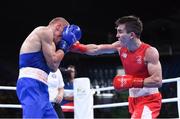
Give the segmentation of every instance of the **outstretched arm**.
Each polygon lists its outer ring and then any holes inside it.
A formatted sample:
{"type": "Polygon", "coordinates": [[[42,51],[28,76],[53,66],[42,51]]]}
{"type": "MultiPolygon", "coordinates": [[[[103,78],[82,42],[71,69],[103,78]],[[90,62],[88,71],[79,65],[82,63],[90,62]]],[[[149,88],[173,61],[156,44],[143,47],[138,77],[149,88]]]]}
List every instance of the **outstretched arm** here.
{"type": "Polygon", "coordinates": [[[79,42],[76,43],[72,46],[71,51],[72,52],[84,54],[91,55],[98,55],[105,54],[109,54],[117,52],[118,48],[120,48],[120,43],[121,42],[117,41],[111,44],[103,44],[99,45],[93,44],[87,44],[87,45],[79,43],[79,42]]]}

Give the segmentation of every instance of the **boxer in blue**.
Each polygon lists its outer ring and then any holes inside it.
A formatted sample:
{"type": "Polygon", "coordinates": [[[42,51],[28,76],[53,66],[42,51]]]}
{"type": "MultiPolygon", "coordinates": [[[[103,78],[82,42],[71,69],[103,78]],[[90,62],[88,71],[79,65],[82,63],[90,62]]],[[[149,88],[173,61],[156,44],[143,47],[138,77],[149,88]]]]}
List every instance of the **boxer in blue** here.
{"type": "Polygon", "coordinates": [[[80,28],[76,25],[70,25],[63,17],[57,17],[50,21],[50,23],[46,26],[40,26],[34,29],[28,36],[23,43],[20,50],[19,59],[19,76],[17,82],[17,88],[16,92],[19,100],[22,106],[23,112],[23,118],[58,118],[58,117],[51,104],[49,100],[48,88],[47,83],[47,78],[50,71],[55,72],[58,68],[62,59],[63,59],[65,53],[68,52],[72,45],[81,38],[81,32],[80,28]]]}

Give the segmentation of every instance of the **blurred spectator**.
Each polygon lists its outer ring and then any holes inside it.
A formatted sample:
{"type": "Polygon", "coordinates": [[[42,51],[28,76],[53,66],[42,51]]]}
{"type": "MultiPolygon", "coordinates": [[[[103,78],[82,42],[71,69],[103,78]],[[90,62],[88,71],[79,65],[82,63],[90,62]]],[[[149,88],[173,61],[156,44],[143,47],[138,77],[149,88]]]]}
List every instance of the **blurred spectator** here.
{"type": "MultiPolygon", "coordinates": [[[[67,73],[66,78],[67,78],[67,82],[65,82],[65,84],[64,89],[67,90],[73,90],[74,86],[73,88],[73,82],[76,75],[76,70],[74,65],[69,65],[67,69],[67,73]]],[[[74,106],[74,97],[73,93],[65,91],[63,101],[62,99],[61,105],[64,106],[74,106]]],[[[72,109],[63,109],[64,114],[65,118],[74,118],[74,110],[72,109]]]]}
{"type": "Polygon", "coordinates": [[[60,104],[63,98],[64,92],[64,83],[62,75],[59,69],[55,72],[50,72],[50,74],[48,76],[48,85],[49,97],[50,101],[54,108],[59,118],[64,118],[64,113],[63,115],[62,109],[60,104]]]}

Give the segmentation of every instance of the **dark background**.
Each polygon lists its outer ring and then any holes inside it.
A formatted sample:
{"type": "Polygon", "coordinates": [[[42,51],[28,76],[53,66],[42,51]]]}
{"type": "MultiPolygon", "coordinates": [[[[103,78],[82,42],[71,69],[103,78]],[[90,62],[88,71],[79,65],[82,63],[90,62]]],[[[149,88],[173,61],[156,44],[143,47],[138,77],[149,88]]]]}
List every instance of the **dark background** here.
{"type": "Polygon", "coordinates": [[[115,20],[120,17],[126,15],[131,15],[131,14],[139,16],[142,20],[144,24],[144,29],[145,29],[142,40],[150,42],[155,41],[160,41],[169,40],[169,42],[179,42],[179,39],[175,38],[172,34],[177,35],[179,31],[180,9],[178,2],[174,0],[169,0],[165,1],[161,0],[141,1],[143,2],[128,0],[114,0],[110,1],[94,0],[52,0],[42,1],[36,0],[20,1],[8,0],[3,2],[5,3],[1,3],[1,42],[3,43],[0,48],[1,48],[1,59],[5,59],[13,63],[17,63],[18,52],[22,42],[33,29],[38,26],[43,25],[47,25],[52,18],[59,16],[66,18],[70,23],[79,25],[82,29],[83,34],[82,43],[107,43],[107,34],[110,32],[115,33],[114,24],[115,20]]]}
{"type": "MultiPolygon", "coordinates": [[[[161,0],[141,1],[123,0],[125,1],[119,0],[108,1],[96,0],[50,0],[44,1],[35,0],[21,1],[7,0],[2,2],[0,7],[1,19],[1,36],[0,59],[0,63],[2,75],[3,77],[12,76],[11,81],[16,79],[17,75],[18,61],[18,55],[20,47],[22,43],[27,36],[35,27],[43,25],[47,25],[52,18],[59,16],[66,18],[71,24],[76,24],[80,26],[82,30],[83,35],[81,41],[83,44],[94,43],[98,44],[105,43],[111,43],[116,40],[115,35],[116,32],[114,28],[115,27],[114,23],[116,19],[122,16],[127,15],[135,15],[140,17],[144,24],[144,31],[141,37],[142,41],[149,43],[154,46],[158,49],[161,55],[175,55],[179,54],[180,50],[180,41],[179,37],[180,29],[180,8],[177,0],[169,0],[165,1],[161,0]],[[113,35],[108,37],[108,34],[113,35]]],[[[76,60],[72,61],[76,61],[83,56],[79,55],[73,56],[69,52],[63,61],[62,65],[66,65],[72,57],[76,60]]]]}
{"type": "MultiPolygon", "coordinates": [[[[179,59],[180,49],[180,41],[179,37],[180,31],[180,7],[177,0],[155,0],[147,1],[119,0],[49,0],[26,0],[22,1],[14,0],[8,0],[4,1],[1,1],[0,7],[1,23],[1,31],[0,62],[0,81],[1,85],[6,85],[15,86],[18,75],[18,55],[20,47],[22,43],[27,36],[35,27],[39,26],[43,26],[47,25],[52,18],[59,16],[66,18],[71,24],[75,24],[80,26],[83,34],[82,38],[80,42],[85,44],[92,43],[100,44],[103,43],[111,43],[116,40],[115,36],[116,30],[114,29],[115,25],[114,24],[115,20],[122,16],[127,15],[135,15],[139,17],[143,21],[144,25],[144,30],[141,39],[145,42],[149,43],[154,46],[159,50],[162,63],[163,71],[163,78],[169,78],[176,77],[180,75],[179,71],[180,67],[178,62],[180,58],[179,59]]],[[[100,71],[106,69],[114,69],[111,77],[106,77],[111,78],[114,76],[116,67],[121,65],[121,64],[117,55],[100,56],[94,57],[82,55],[78,54],[68,53],[62,62],[60,66],[65,66],[69,64],[75,64],[80,76],[89,76],[93,80],[96,78],[100,78],[102,77],[90,76],[91,71],[100,71]]],[[[17,98],[7,101],[5,96],[1,102],[8,103],[12,103],[10,102],[18,103],[17,98]]],[[[9,93],[1,91],[3,95],[9,93]]],[[[17,95],[13,94],[14,98],[17,95]]]]}

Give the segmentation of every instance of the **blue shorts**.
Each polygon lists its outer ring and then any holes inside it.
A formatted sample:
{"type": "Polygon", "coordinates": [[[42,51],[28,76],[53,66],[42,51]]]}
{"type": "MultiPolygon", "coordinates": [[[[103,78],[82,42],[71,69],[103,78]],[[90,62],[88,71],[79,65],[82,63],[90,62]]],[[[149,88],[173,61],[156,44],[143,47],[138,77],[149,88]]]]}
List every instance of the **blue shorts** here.
{"type": "Polygon", "coordinates": [[[58,117],[54,109],[49,100],[48,87],[47,85],[35,79],[29,78],[20,78],[22,79],[18,79],[17,83],[17,87],[16,92],[19,100],[22,106],[23,110],[23,118],[58,118],[58,117]]]}

